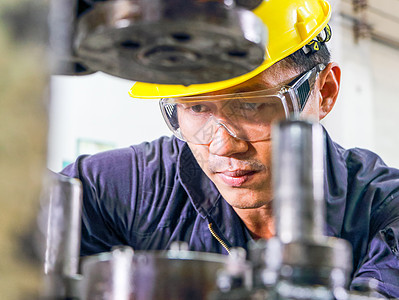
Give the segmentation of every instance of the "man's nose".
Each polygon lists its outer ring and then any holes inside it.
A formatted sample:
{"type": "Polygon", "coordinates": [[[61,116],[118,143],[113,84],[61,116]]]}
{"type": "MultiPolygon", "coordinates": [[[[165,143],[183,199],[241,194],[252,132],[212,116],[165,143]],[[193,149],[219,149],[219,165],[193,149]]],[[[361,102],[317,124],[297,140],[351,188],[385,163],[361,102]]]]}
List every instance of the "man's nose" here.
{"type": "Polygon", "coordinates": [[[231,156],[238,153],[242,153],[248,151],[248,142],[237,138],[233,136],[223,124],[219,124],[217,129],[211,142],[209,145],[209,149],[210,153],[215,155],[222,156],[231,156]]]}

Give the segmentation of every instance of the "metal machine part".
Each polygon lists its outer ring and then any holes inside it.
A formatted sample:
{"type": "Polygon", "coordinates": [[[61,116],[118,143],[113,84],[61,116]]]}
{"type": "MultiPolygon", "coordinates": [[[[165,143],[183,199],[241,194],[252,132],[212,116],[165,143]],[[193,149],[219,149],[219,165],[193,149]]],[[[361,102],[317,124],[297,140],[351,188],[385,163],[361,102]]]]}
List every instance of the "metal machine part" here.
{"type": "Polygon", "coordinates": [[[287,120],[281,122],[274,127],[273,138],[274,142],[273,152],[274,185],[275,193],[274,208],[277,227],[276,234],[281,243],[281,264],[275,289],[280,299],[344,299],[348,296],[338,293],[348,287],[350,274],[352,267],[351,245],[346,241],[341,239],[326,237],[323,231],[325,221],[323,167],[323,159],[324,139],[322,127],[317,123],[295,120],[287,120]]]}
{"type": "MultiPolygon", "coordinates": [[[[91,8],[79,16],[75,23],[73,53],[83,66],[94,71],[100,71],[123,78],[144,82],[167,84],[181,84],[185,85],[226,80],[247,73],[259,66],[264,60],[267,35],[265,25],[253,12],[238,5],[233,1],[173,0],[148,1],[144,0],[120,0],[99,2],[93,1],[91,8]]],[[[251,7],[259,5],[259,1],[252,1],[251,7]]]]}
{"type": "Polygon", "coordinates": [[[324,242],[320,241],[316,243],[309,244],[296,242],[283,245],[283,252],[282,265],[279,274],[279,279],[275,289],[280,298],[285,299],[301,299],[305,296],[311,299],[346,299],[347,295],[341,291],[346,291],[349,285],[349,277],[352,269],[351,250],[349,243],[341,239],[329,238],[324,242]]]}
{"type": "Polygon", "coordinates": [[[79,180],[51,172],[47,175],[41,212],[38,223],[42,223],[42,230],[44,234],[46,247],[45,250],[44,273],[44,287],[43,298],[49,299],[58,298],[56,299],[79,297],[80,293],[80,288],[79,286],[81,277],[78,273],[79,260],[80,256],[81,213],[82,199],[82,187],[79,180]]]}
{"type": "Polygon", "coordinates": [[[253,277],[253,288],[256,289],[273,289],[279,279],[278,274],[282,264],[282,245],[281,241],[277,238],[272,238],[268,240],[262,239],[258,241],[250,243],[249,248],[249,258],[252,263],[253,277]]]}
{"type": "Polygon", "coordinates": [[[129,300],[132,292],[131,284],[132,264],[131,264],[133,256],[133,249],[127,246],[117,247],[118,248],[113,249],[112,254],[112,268],[113,272],[112,277],[113,288],[112,299],[125,300],[129,300]]]}
{"type": "MultiPolygon", "coordinates": [[[[230,286],[226,289],[226,285],[220,284],[220,277],[218,277],[218,290],[211,293],[209,300],[254,300],[275,299],[273,288],[277,281],[276,274],[281,265],[281,259],[279,259],[281,251],[280,242],[275,243],[264,240],[259,240],[261,241],[250,243],[249,261],[251,264],[251,286],[244,285],[230,286]],[[271,256],[274,259],[270,259],[271,256]]],[[[221,273],[225,276],[230,273],[226,272],[227,274],[221,273]]],[[[231,274],[229,278],[235,278],[231,274]]]]}
{"type": "Polygon", "coordinates": [[[324,139],[321,125],[300,121],[294,121],[288,120],[281,122],[274,127],[273,136],[274,145],[273,152],[273,174],[275,195],[276,201],[274,201],[274,213],[276,220],[276,234],[283,243],[288,243],[298,241],[316,241],[322,239],[324,235],[323,231],[325,222],[324,211],[323,166],[323,147],[324,139]]]}
{"type": "Polygon", "coordinates": [[[49,29],[49,42],[51,50],[51,64],[52,74],[57,75],[85,75],[95,72],[88,68],[82,60],[77,56],[73,46],[76,30],[76,22],[77,18],[76,13],[78,0],[50,0],[49,29]]]}
{"type": "Polygon", "coordinates": [[[82,260],[82,271],[83,277],[82,281],[81,296],[79,299],[110,299],[127,300],[133,298],[132,275],[133,269],[133,264],[132,264],[134,253],[133,248],[126,246],[114,247],[111,252],[103,253],[93,256],[87,257],[82,260]]]}
{"type": "MultiPolygon", "coordinates": [[[[218,275],[221,271],[235,275],[230,278],[238,279],[242,285],[251,267],[239,250],[237,255],[227,256],[216,254],[188,251],[184,243],[171,244],[171,250],[165,251],[141,251],[129,252],[126,246],[118,258],[124,261],[125,268],[121,268],[122,264],[117,263],[115,253],[119,248],[109,252],[83,258],[82,263],[82,299],[122,299],[111,297],[117,292],[136,300],[176,299],[185,300],[206,299],[211,292],[216,290],[218,275]],[[130,281],[130,287],[118,285],[119,291],[115,291],[117,285],[115,279],[119,277],[118,283],[130,281]]],[[[245,284],[250,285],[250,281],[245,284]]]]}
{"type": "Polygon", "coordinates": [[[246,260],[247,252],[242,248],[232,248],[230,251],[230,255],[228,256],[226,264],[224,268],[218,271],[217,278],[217,284],[218,290],[224,292],[228,292],[234,290],[240,289],[247,290],[251,288],[252,284],[252,271],[251,266],[246,260]]]}

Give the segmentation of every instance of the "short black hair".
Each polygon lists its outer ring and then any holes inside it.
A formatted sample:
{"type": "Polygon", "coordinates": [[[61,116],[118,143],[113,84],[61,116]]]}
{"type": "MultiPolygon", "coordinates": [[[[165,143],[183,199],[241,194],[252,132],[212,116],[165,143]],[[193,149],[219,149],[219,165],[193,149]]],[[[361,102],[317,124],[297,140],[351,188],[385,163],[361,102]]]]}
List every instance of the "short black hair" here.
{"type": "Polygon", "coordinates": [[[321,43],[319,51],[312,53],[305,54],[304,50],[300,49],[280,61],[284,66],[290,67],[295,69],[298,73],[302,73],[307,71],[313,68],[319,64],[323,64],[326,65],[330,62],[331,58],[331,54],[329,50],[325,44],[321,43]]]}

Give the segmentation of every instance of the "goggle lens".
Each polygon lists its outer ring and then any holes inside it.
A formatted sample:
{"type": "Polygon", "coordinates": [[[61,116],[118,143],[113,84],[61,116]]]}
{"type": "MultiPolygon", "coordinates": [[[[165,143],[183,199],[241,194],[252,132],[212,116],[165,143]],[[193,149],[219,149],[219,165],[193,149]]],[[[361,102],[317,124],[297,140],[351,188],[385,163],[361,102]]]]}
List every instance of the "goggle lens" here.
{"type": "Polygon", "coordinates": [[[314,85],[319,72],[325,68],[320,64],[299,76],[289,84],[279,89],[274,89],[231,94],[227,95],[196,96],[177,98],[165,98],[160,101],[161,110],[168,126],[179,139],[197,144],[210,144],[218,130],[223,129],[236,138],[248,141],[270,140],[271,136],[271,124],[275,121],[289,117],[292,113],[298,115],[305,105],[314,85]]]}
{"type": "Polygon", "coordinates": [[[246,98],[241,97],[232,99],[209,101],[196,101],[180,103],[173,103],[175,99],[163,99],[161,102],[161,107],[168,124],[176,136],[183,140],[198,144],[209,144],[213,139],[217,131],[223,127],[228,133],[237,138],[248,141],[269,140],[271,135],[270,130],[272,122],[287,117],[290,110],[281,97],[275,96],[266,96],[260,95],[246,98]]]}

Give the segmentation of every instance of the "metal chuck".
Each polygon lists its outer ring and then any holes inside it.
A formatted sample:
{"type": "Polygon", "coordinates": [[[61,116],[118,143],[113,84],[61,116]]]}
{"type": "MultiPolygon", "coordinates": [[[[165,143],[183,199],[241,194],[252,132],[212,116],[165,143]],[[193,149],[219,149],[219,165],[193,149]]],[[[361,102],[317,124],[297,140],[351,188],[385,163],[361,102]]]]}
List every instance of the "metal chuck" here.
{"type": "Polygon", "coordinates": [[[91,9],[81,15],[75,22],[74,42],[73,47],[75,57],[91,70],[100,71],[123,78],[137,81],[164,84],[198,84],[226,80],[252,71],[264,61],[267,36],[266,28],[262,22],[251,10],[235,5],[234,1],[167,0],[150,1],[144,0],[121,0],[115,1],[95,2],[91,9]]]}

